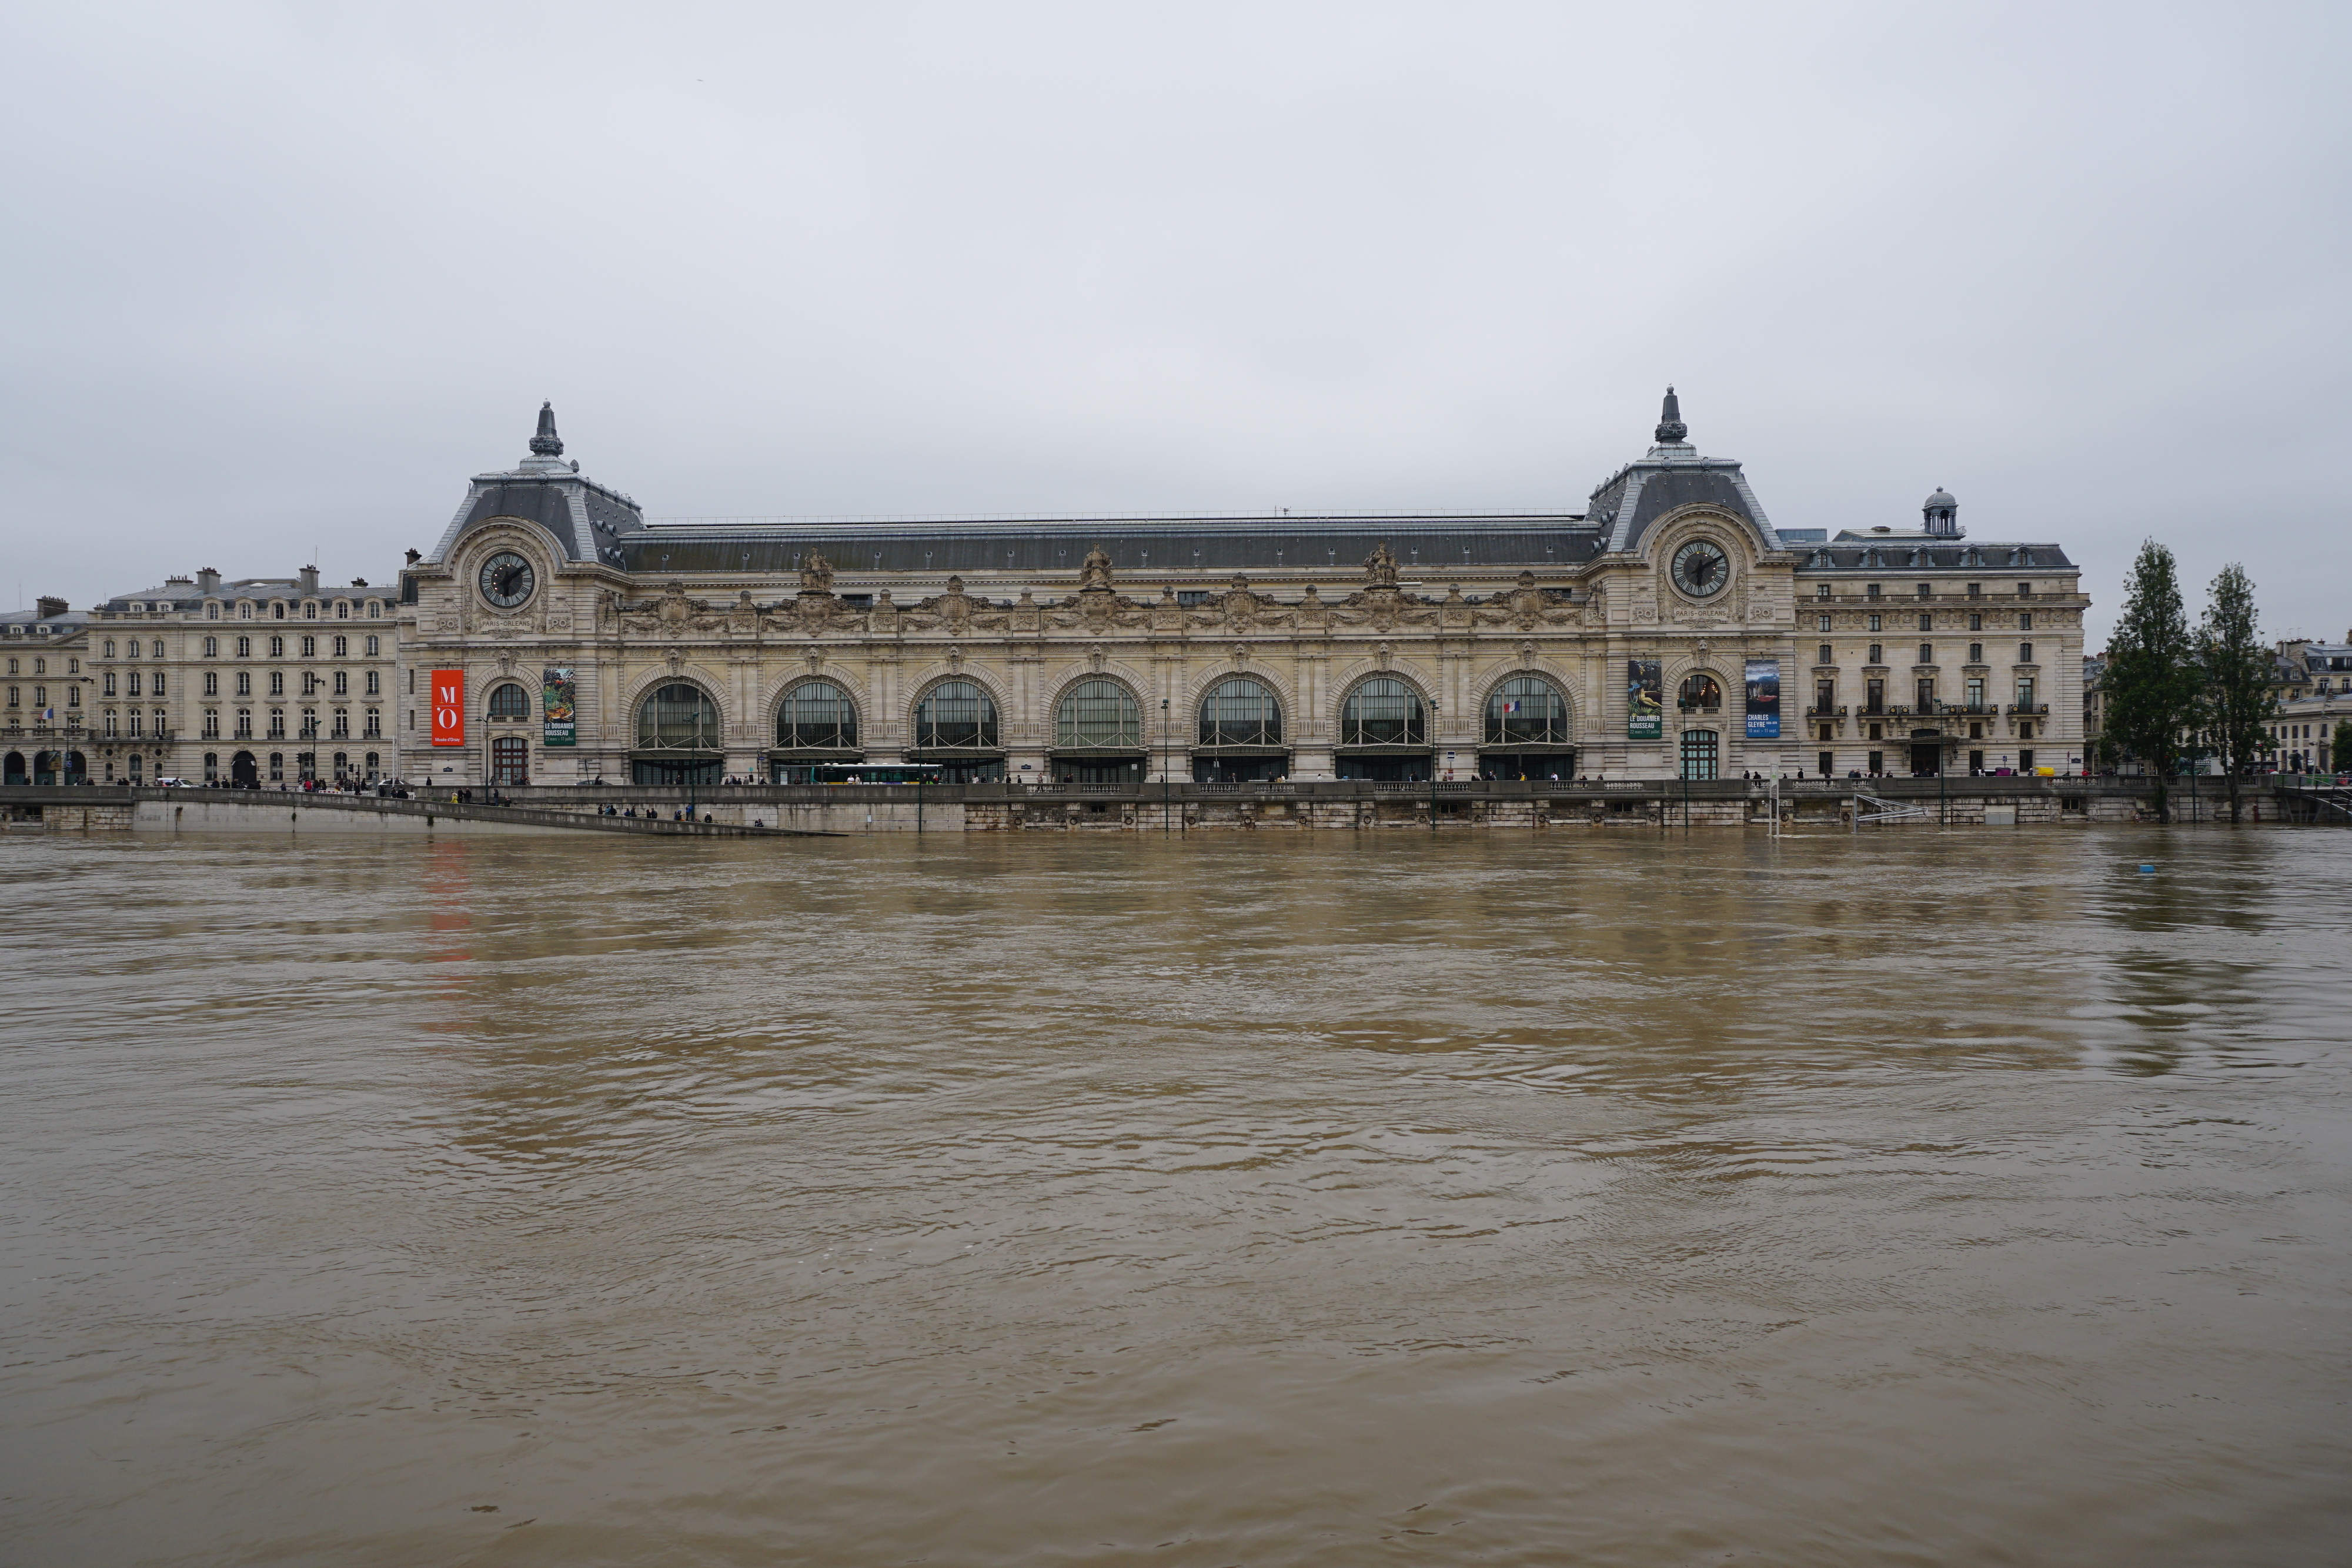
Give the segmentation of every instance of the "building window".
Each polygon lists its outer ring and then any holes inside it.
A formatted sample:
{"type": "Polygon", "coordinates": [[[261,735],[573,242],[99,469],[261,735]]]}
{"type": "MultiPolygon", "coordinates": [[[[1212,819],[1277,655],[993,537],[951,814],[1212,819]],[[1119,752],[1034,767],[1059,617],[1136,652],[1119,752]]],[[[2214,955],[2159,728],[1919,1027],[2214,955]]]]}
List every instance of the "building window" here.
{"type": "Polygon", "coordinates": [[[1830,632],[1832,629],[1832,617],[1827,613],[1817,616],[1817,631],[1823,632],[1830,632]]]}
{"type": "Polygon", "coordinates": [[[1883,678],[1874,678],[1866,681],[1864,708],[1865,714],[1882,714],[1885,708],[1885,682],[1883,678]]]}
{"type": "Polygon", "coordinates": [[[252,648],[251,637],[240,635],[236,641],[236,658],[243,659],[251,657],[252,648]]]}
{"type": "Polygon", "coordinates": [[[350,735],[350,724],[348,709],[339,707],[332,710],[331,726],[331,736],[335,738],[348,738],[350,735]]]}
{"type": "Polygon", "coordinates": [[[1927,582],[1916,583],[1916,597],[1921,600],[1926,600],[1931,598],[1931,585],[1927,582]]]}
{"type": "Polygon", "coordinates": [[[1816,598],[1822,600],[1829,600],[1832,596],[1832,584],[1823,582],[1817,585],[1816,591],[1816,598]]]}
{"type": "Polygon", "coordinates": [[[335,605],[335,619],[349,619],[351,606],[347,601],[338,601],[335,605]]]}
{"type": "MultiPolygon", "coordinates": [[[[166,695],[166,674],[161,671],[153,672],[152,683],[152,695],[157,696],[166,695]]],[[[133,694],[136,691],[134,676],[133,694]]]]}
{"type": "Polygon", "coordinates": [[[1256,680],[1234,676],[1219,683],[1202,700],[1196,716],[1200,747],[1277,746],[1283,743],[1283,720],[1279,703],[1271,691],[1256,680]]]}
{"type": "Polygon", "coordinates": [[[641,707],[638,727],[638,746],[649,749],[718,749],[721,743],[720,716],[713,700],[697,686],[684,683],[671,683],[656,689],[641,707]]]}
{"type": "Polygon", "coordinates": [[[380,709],[371,706],[364,712],[364,737],[371,738],[378,737],[381,734],[380,709]]]}
{"type": "Polygon", "coordinates": [[[254,607],[251,602],[240,602],[238,606],[238,619],[243,620],[252,620],[254,607]]]}
{"type": "Polygon", "coordinates": [[[254,735],[251,710],[247,708],[241,708],[236,711],[235,734],[239,739],[251,738],[254,735]]]}
{"type": "Polygon", "coordinates": [[[364,685],[365,694],[371,697],[380,695],[380,672],[371,669],[365,673],[364,685]]]}
{"type": "Polygon", "coordinates": [[[102,657],[112,660],[116,655],[116,644],[112,639],[106,639],[102,644],[102,657]]]}
{"type": "Polygon", "coordinates": [[[2031,630],[2033,624],[2032,612],[2021,612],[2019,618],[2019,625],[2021,630],[2031,630]]]}
{"type": "Polygon", "coordinates": [[[1924,632],[1933,630],[1933,621],[1932,614],[1928,612],[1920,612],[1918,619],[1918,629],[1924,632]]]}
{"type": "Polygon", "coordinates": [[[1872,613],[1867,618],[1867,630],[1875,632],[1883,630],[1883,619],[1881,615],[1876,613],[1872,613]]]}
{"type": "Polygon", "coordinates": [[[347,671],[338,670],[333,673],[333,695],[340,696],[349,695],[349,676],[347,671]]]}
{"type": "Polygon", "coordinates": [[[1505,682],[1488,696],[1485,743],[1490,746],[1529,745],[1565,745],[1569,740],[1569,716],[1565,697],[1549,682],[1536,676],[1517,676],[1505,682]]]}
{"type": "Polygon", "coordinates": [[[1828,714],[1835,705],[1835,682],[1833,678],[1817,679],[1816,691],[1815,713],[1828,714]]]}
{"type": "Polygon", "coordinates": [[[2018,664],[2034,664],[2033,651],[2034,645],[2029,642],[2019,644],[2018,664]]]}
{"type": "Polygon", "coordinates": [[[79,708],[81,705],[80,687],[77,685],[67,687],[67,706],[70,708],[79,708]]]}
{"type": "Polygon", "coordinates": [[[273,635],[269,640],[269,657],[273,659],[284,658],[287,640],[281,635],[273,635]]]}
{"type": "Polygon", "coordinates": [[[1936,681],[1931,677],[1922,677],[1916,682],[1916,700],[1917,712],[1926,713],[1933,711],[1935,702],[1936,681]]]}
{"type": "Polygon", "coordinates": [[[1421,746],[1429,743],[1425,710],[1419,694],[1401,680],[1380,675],[1362,682],[1349,692],[1341,707],[1339,746],[1421,746]]]}
{"type": "Polygon", "coordinates": [[[305,635],[300,638],[301,657],[308,659],[317,656],[318,640],[315,635],[305,635]]]}
{"type": "Polygon", "coordinates": [[[1919,645],[1917,664],[1924,665],[1930,665],[1936,663],[1934,648],[1931,643],[1923,643],[1919,645]]]}
{"type": "Polygon", "coordinates": [[[219,715],[217,709],[205,709],[204,715],[202,734],[205,738],[217,738],[219,735],[219,715]]]}
{"type": "Polygon", "coordinates": [[[126,710],[129,737],[135,738],[142,735],[142,720],[141,711],[134,707],[126,710]]]}
{"type": "Polygon", "coordinates": [[[1139,747],[1141,743],[1139,707],[1133,696],[1117,682],[1097,678],[1083,681],[1064,697],[1057,709],[1055,720],[1055,745],[1064,747],[1139,747]]]}
{"type": "Polygon", "coordinates": [[[275,696],[281,696],[285,695],[285,680],[283,672],[273,670],[268,674],[268,695],[275,696]]]}
{"type": "Polygon", "coordinates": [[[274,752],[269,755],[268,765],[271,782],[282,781],[284,777],[284,754],[274,752]]]}
{"type": "Polygon", "coordinates": [[[1680,743],[1681,778],[1695,781],[1706,781],[1717,779],[1719,761],[1719,738],[1716,731],[1705,729],[1684,731],[1680,743]]]}
{"type": "Polygon", "coordinates": [[[530,698],[525,689],[520,683],[507,682],[496,686],[490,694],[487,709],[488,716],[494,721],[524,721],[530,716],[530,698]]]}
{"type": "Polygon", "coordinates": [[[1833,753],[1825,750],[1818,753],[1818,769],[1821,776],[1825,779],[1831,777],[1833,771],[1833,753]]]}
{"type": "Polygon", "coordinates": [[[167,712],[163,709],[154,709],[152,713],[152,734],[160,739],[169,734],[167,712]]]}
{"type": "Polygon", "coordinates": [[[1983,663],[1982,651],[1982,644],[1979,643],[1971,643],[1969,646],[1968,663],[1971,664],[1979,664],[1983,663]]]}
{"type": "Polygon", "coordinates": [[[332,638],[332,657],[341,659],[348,656],[349,638],[339,633],[332,638]]]}
{"type": "Polygon", "coordinates": [[[1873,665],[1883,664],[1883,645],[1875,642],[1868,645],[1868,657],[1866,663],[1873,665]]]}
{"type": "Polygon", "coordinates": [[[1982,583],[1979,582],[1971,582],[1967,585],[1966,594],[1969,599],[1981,599],[1982,583]]]}
{"type": "Polygon", "coordinates": [[[1969,618],[1969,629],[1973,632],[1982,631],[1982,613],[1971,613],[1969,618]]]}
{"type": "Polygon", "coordinates": [[[845,692],[833,682],[811,679],[789,690],[782,700],[776,718],[775,745],[782,748],[846,749],[858,746],[856,707],[845,692]]]}
{"type": "Polygon", "coordinates": [[[366,637],[364,645],[366,655],[370,657],[378,656],[380,652],[380,638],[373,634],[370,634],[366,637]]]}
{"type": "Polygon", "coordinates": [[[2017,584],[2017,596],[2021,599],[2031,599],[2032,591],[2032,583],[2029,581],[2021,581],[2017,584]]]}
{"type": "Polygon", "coordinates": [[[204,656],[209,659],[218,656],[218,637],[207,635],[203,641],[204,656]]]}
{"type": "Polygon", "coordinates": [[[950,679],[932,687],[917,703],[915,712],[916,746],[919,749],[963,748],[993,748],[999,745],[997,711],[990,695],[973,682],[950,679]]]}
{"type": "Polygon", "coordinates": [[[250,672],[241,670],[236,673],[236,694],[241,696],[251,695],[252,690],[250,672]]]}
{"type": "Polygon", "coordinates": [[[205,608],[207,620],[218,621],[221,617],[221,606],[216,602],[209,602],[205,608]]]}
{"type": "Polygon", "coordinates": [[[305,602],[303,608],[305,620],[316,620],[318,616],[319,604],[313,601],[305,602]]]}
{"type": "Polygon", "coordinates": [[[1828,643],[1821,643],[1817,649],[1817,664],[1830,664],[1834,663],[1832,645],[1828,643]]]}
{"type": "Polygon", "coordinates": [[[111,698],[118,695],[117,675],[114,671],[109,670],[102,675],[102,695],[111,698]]]}
{"type": "Polygon", "coordinates": [[[2021,710],[2030,710],[2034,706],[2035,681],[2032,677],[2018,677],[2016,684],[2016,705],[2021,710]]]}
{"type": "Polygon", "coordinates": [[[21,705],[21,687],[12,685],[7,688],[7,706],[11,708],[18,708],[21,705]]]}
{"type": "Polygon", "coordinates": [[[274,708],[269,712],[268,726],[268,736],[273,738],[284,738],[286,734],[285,720],[285,711],[281,708],[274,708]]]}
{"type": "Polygon", "coordinates": [[[380,618],[382,607],[381,601],[371,600],[367,604],[367,616],[372,619],[380,618]]]}
{"type": "Polygon", "coordinates": [[[1685,713],[1696,712],[1706,714],[1720,713],[1722,706],[1722,686],[1714,675],[1701,672],[1686,676],[1678,689],[1677,699],[1678,710],[1685,713]]]}
{"type": "Polygon", "coordinates": [[[1967,706],[1970,711],[1980,711],[1984,706],[1986,683],[1982,677],[1971,677],[1966,683],[1965,687],[1967,706]]]}
{"type": "Polygon", "coordinates": [[[1878,601],[1882,595],[1882,585],[1875,583],[1866,585],[1865,597],[1871,601],[1878,601]]]}

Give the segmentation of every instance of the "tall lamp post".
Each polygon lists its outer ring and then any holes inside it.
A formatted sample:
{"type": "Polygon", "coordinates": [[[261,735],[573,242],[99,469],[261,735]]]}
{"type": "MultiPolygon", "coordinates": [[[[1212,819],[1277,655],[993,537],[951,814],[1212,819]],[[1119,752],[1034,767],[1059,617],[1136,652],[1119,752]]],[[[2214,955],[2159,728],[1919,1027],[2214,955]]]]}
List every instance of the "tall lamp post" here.
{"type": "Polygon", "coordinates": [[[1429,812],[1433,835],[1437,831],[1438,819],[1437,758],[1440,735],[1438,701],[1433,696],[1429,704],[1430,777],[1430,802],[1429,812]]]}
{"type": "Polygon", "coordinates": [[[1170,833],[1171,785],[1169,774],[1170,727],[1170,699],[1163,697],[1160,703],[1162,713],[1162,727],[1160,743],[1162,768],[1163,800],[1163,837],[1170,833]]]}

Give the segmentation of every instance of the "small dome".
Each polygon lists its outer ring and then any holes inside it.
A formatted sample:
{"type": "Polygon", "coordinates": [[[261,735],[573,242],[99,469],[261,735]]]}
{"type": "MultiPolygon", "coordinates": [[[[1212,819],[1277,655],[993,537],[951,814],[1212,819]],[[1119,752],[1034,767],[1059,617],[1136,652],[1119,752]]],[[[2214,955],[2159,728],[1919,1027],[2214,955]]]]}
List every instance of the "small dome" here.
{"type": "Polygon", "coordinates": [[[1956,498],[1939,486],[1938,489],[1929,496],[1923,504],[1923,509],[1951,508],[1957,506],[1956,498]]]}

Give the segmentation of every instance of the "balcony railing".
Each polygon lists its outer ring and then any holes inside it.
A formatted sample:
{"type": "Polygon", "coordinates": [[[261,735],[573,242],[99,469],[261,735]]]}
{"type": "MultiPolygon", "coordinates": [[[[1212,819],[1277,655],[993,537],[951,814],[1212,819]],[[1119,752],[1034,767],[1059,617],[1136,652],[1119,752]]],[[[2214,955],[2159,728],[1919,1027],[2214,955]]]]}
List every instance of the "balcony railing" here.
{"type": "Polygon", "coordinates": [[[2050,705],[2046,704],[2024,704],[2010,706],[2007,711],[2012,716],[2038,716],[2049,714],[2050,705]]]}
{"type": "Polygon", "coordinates": [[[1832,707],[1813,706],[1805,709],[1805,718],[1811,719],[1843,718],[1847,716],[1848,710],[1844,705],[1832,707]]]}

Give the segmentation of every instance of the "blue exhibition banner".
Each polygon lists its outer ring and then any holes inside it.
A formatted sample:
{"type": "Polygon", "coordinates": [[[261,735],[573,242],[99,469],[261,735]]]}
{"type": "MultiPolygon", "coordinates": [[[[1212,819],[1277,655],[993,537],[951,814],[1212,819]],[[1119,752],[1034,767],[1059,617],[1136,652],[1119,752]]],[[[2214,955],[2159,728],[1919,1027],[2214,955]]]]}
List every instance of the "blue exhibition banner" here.
{"type": "Polygon", "coordinates": [[[1778,659],[1748,659],[1745,665],[1746,711],[1746,737],[1751,739],[1776,739],[1780,737],[1780,668],[1778,659]]]}

